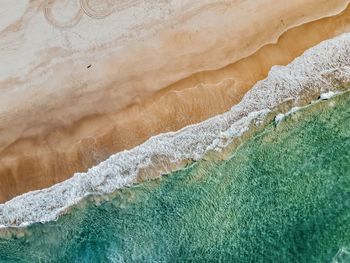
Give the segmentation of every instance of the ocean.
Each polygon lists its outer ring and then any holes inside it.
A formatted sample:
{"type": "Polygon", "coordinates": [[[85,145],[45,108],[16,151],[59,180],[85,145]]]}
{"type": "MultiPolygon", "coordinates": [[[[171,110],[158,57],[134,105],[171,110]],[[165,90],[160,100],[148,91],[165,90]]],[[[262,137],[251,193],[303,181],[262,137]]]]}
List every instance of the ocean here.
{"type": "Polygon", "coordinates": [[[318,100],[277,120],[272,120],[243,140],[224,158],[218,153],[216,158],[205,158],[192,163],[184,168],[161,177],[122,188],[105,197],[88,197],[70,209],[56,221],[37,223],[21,228],[0,228],[0,262],[285,262],[350,262],[350,93],[346,91],[327,100],[318,100]]]}

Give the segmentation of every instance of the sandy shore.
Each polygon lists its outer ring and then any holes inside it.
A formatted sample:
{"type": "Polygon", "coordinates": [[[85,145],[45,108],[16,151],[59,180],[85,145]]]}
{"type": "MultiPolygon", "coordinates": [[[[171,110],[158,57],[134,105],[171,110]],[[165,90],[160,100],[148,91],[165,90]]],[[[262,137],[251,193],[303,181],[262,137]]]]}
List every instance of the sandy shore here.
{"type": "Polygon", "coordinates": [[[350,34],[347,33],[323,42],[312,48],[286,66],[277,66],[271,69],[267,78],[255,84],[243,97],[241,101],[226,112],[215,116],[197,124],[187,126],[177,131],[156,135],[134,148],[111,155],[108,159],[91,168],[85,173],[75,173],[71,178],[47,188],[26,193],[16,197],[5,203],[0,205],[0,233],[3,228],[7,233],[7,226],[27,226],[32,223],[51,221],[68,212],[72,205],[83,206],[91,202],[101,202],[119,194],[119,189],[147,179],[153,179],[182,168],[187,164],[203,158],[225,159],[234,149],[240,142],[268,124],[274,119],[277,126],[287,116],[294,118],[297,111],[304,107],[309,107],[311,103],[315,105],[326,99],[330,99],[334,96],[349,96],[350,74],[350,67],[348,58],[350,53],[350,34]]]}
{"type": "MultiPolygon", "coordinates": [[[[344,9],[349,1],[293,1],[289,3],[262,1],[224,1],[220,2],[204,1],[199,4],[183,1],[175,3],[159,2],[159,6],[144,7],[136,0],[115,9],[112,14],[103,19],[94,19],[78,10],[70,13],[72,20],[81,19],[77,22],[63,23],[64,27],[58,28],[45,18],[43,11],[47,10],[42,1],[32,1],[23,7],[22,14],[15,20],[0,24],[0,54],[9,64],[2,64],[0,70],[0,201],[2,202],[27,191],[47,187],[70,177],[74,172],[83,171],[105,159],[113,153],[138,145],[153,135],[182,128],[228,110],[259,80],[264,78],[273,65],[286,64],[310,47],[324,40],[350,30],[350,8],[344,9]],[[123,21],[122,17],[134,17],[135,21],[123,21]],[[120,25],[115,28],[110,25],[120,25]]],[[[51,4],[49,15],[55,14],[55,5],[51,4]]]]}

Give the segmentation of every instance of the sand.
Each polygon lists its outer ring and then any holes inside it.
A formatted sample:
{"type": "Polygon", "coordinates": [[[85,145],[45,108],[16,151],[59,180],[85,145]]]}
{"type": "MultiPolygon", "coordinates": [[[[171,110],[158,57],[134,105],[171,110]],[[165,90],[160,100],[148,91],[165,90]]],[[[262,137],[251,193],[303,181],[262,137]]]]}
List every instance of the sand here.
{"type": "MultiPolygon", "coordinates": [[[[60,11],[49,1],[50,13],[42,1],[30,1],[26,9],[12,7],[24,13],[17,19],[5,22],[10,26],[0,25],[0,55],[3,62],[0,67],[0,201],[2,202],[27,191],[46,187],[69,178],[74,172],[83,171],[105,159],[111,154],[140,144],[153,135],[182,128],[228,110],[259,80],[264,78],[272,66],[286,64],[310,47],[324,40],[350,30],[349,9],[344,9],[349,1],[294,1],[288,4],[280,1],[251,1],[193,2],[191,1],[163,1],[149,6],[141,1],[124,1],[122,6],[113,9],[113,13],[103,18],[94,19],[81,12],[78,5],[70,7],[77,12],[70,12],[69,22],[52,25],[58,20],[46,20],[43,11],[52,15],[60,11]]],[[[64,17],[57,16],[63,21],[69,21],[64,17]]],[[[12,9],[11,4],[4,9],[12,9]]]]}

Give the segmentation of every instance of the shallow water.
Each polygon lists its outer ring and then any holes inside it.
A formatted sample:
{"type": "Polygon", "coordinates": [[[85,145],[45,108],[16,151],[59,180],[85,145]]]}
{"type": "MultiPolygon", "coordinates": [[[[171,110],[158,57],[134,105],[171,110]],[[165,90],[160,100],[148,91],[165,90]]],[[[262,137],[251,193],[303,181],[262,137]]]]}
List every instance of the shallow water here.
{"type": "Polygon", "coordinates": [[[0,230],[0,262],[333,262],[350,262],[350,191],[350,96],[348,92],[331,99],[313,104],[287,117],[280,124],[272,123],[239,146],[226,161],[200,161],[180,171],[118,191],[111,200],[98,203],[92,201],[75,208],[55,222],[35,224],[23,229],[0,230]]]}

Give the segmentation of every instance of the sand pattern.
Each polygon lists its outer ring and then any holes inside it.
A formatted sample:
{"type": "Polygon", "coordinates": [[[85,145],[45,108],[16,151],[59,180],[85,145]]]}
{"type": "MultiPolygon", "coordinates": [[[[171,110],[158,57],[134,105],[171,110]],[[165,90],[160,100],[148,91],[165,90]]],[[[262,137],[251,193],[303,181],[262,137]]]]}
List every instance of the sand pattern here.
{"type": "Polygon", "coordinates": [[[288,2],[276,1],[272,4],[267,0],[251,1],[99,1],[14,1],[3,0],[2,6],[6,12],[0,18],[0,55],[6,63],[0,64],[0,203],[28,191],[44,188],[69,178],[76,172],[82,172],[108,158],[111,154],[135,147],[155,135],[166,132],[175,131],[227,111],[241,100],[244,94],[258,81],[266,77],[271,67],[275,65],[286,65],[309,48],[324,40],[349,31],[349,9],[345,0],[301,0],[288,2]]]}

